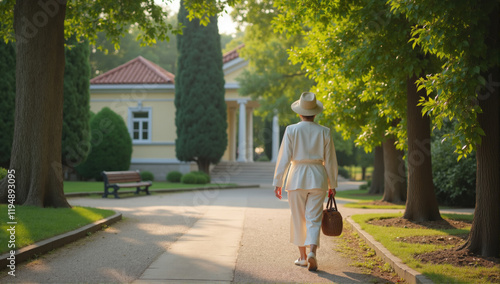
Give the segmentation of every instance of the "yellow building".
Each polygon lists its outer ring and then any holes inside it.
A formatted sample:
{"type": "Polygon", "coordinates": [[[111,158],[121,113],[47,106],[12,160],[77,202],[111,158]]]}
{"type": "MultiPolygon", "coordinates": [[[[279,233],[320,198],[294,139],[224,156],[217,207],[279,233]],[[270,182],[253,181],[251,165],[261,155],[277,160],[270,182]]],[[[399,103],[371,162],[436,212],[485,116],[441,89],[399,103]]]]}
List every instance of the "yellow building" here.
{"type": "MultiPolygon", "coordinates": [[[[90,80],[90,110],[96,113],[106,106],[122,116],[126,123],[133,141],[133,149],[131,165],[131,169],[138,170],[147,170],[153,172],[158,180],[164,179],[169,171],[178,170],[184,173],[196,169],[195,164],[182,162],[176,158],[175,147],[176,133],[174,96],[175,98],[175,76],[157,65],[140,56],[95,78],[90,80]]],[[[252,162],[254,153],[253,144],[253,111],[259,105],[247,97],[240,96],[238,92],[239,85],[236,79],[249,63],[238,56],[238,48],[223,55],[225,82],[225,100],[227,105],[228,123],[228,146],[222,160],[232,162],[252,162]]]]}

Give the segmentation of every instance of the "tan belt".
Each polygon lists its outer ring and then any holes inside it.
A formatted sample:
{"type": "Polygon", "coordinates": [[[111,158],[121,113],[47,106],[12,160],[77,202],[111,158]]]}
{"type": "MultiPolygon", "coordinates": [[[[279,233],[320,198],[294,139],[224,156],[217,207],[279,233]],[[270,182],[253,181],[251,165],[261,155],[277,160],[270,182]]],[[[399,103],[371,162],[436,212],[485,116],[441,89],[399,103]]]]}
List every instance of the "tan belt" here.
{"type": "Polygon", "coordinates": [[[293,159],[292,164],[311,164],[322,165],[324,164],[323,160],[294,160],[293,159]]]}

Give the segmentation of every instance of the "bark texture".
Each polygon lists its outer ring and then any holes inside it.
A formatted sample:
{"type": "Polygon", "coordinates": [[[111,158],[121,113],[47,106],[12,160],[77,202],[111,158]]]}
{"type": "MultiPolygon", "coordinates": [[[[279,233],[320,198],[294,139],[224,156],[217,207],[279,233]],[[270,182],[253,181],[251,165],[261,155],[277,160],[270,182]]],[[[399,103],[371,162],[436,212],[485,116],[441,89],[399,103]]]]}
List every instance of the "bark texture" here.
{"type": "Polygon", "coordinates": [[[384,194],[382,200],[385,201],[395,203],[401,203],[405,201],[406,195],[406,188],[405,165],[403,159],[404,151],[397,150],[395,144],[395,138],[389,138],[383,143],[383,147],[384,177],[384,194]]]}
{"type": "MultiPolygon", "coordinates": [[[[14,12],[14,27],[16,38],[16,102],[14,135],[10,168],[15,170],[16,180],[16,204],[31,205],[42,207],[70,207],[63,193],[63,182],[61,158],[61,144],[63,109],[63,84],[65,60],[64,51],[64,22],[66,6],[65,1],[43,1],[35,2],[27,0],[18,0],[15,5],[14,12]]],[[[2,192],[6,187],[2,183],[2,192]]]]}
{"type": "Polygon", "coordinates": [[[408,148],[407,160],[408,168],[408,183],[406,209],[404,215],[405,219],[417,221],[430,221],[442,219],[439,210],[432,177],[431,147],[430,142],[430,118],[426,115],[422,116],[422,107],[417,105],[421,97],[426,95],[425,88],[418,92],[416,84],[417,77],[415,75],[407,80],[407,126],[408,148]]]}
{"type": "MultiPolygon", "coordinates": [[[[467,241],[462,247],[482,256],[500,257],[500,153],[499,149],[500,139],[500,112],[499,91],[500,73],[499,66],[496,66],[487,73],[482,76],[488,79],[487,85],[481,92],[478,97],[479,104],[483,112],[478,118],[481,127],[484,131],[486,135],[482,138],[482,142],[477,148],[476,156],[477,162],[476,185],[476,204],[472,226],[467,241]]],[[[492,47],[498,47],[499,27],[500,25],[498,16],[499,10],[497,5],[497,9],[490,14],[490,35],[488,44],[492,47]]]]}
{"type": "Polygon", "coordinates": [[[379,146],[375,148],[374,153],[374,169],[372,175],[372,182],[369,190],[369,194],[380,194],[384,192],[384,160],[383,147],[379,146]]]}

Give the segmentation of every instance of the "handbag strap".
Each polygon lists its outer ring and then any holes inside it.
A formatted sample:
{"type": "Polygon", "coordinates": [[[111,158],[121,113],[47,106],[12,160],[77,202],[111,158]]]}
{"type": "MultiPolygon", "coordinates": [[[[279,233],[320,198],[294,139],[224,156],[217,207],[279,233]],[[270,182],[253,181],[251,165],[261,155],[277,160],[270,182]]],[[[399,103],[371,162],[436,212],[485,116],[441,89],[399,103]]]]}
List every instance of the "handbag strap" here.
{"type": "Polygon", "coordinates": [[[326,208],[329,209],[335,209],[333,210],[338,211],[336,203],[336,201],[333,195],[329,195],[329,197],[326,208]],[[334,204],[334,208],[333,206],[334,204]]]}

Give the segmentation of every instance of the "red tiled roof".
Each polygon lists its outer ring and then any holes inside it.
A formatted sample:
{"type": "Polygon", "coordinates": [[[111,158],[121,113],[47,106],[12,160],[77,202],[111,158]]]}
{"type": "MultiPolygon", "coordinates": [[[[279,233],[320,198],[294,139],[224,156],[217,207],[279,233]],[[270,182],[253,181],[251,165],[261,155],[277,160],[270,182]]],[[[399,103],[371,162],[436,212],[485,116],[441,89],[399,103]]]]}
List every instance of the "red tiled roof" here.
{"type": "Polygon", "coordinates": [[[239,58],[239,50],[244,47],[244,44],[242,44],[240,45],[234,49],[224,54],[223,55],[223,64],[224,64],[237,58],[239,58]]]}
{"type": "Polygon", "coordinates": [[[98,76],[90,80],[90,84],[174,84],[175,76],[154,63],[140,56],[105,73],[98,76]]]}

